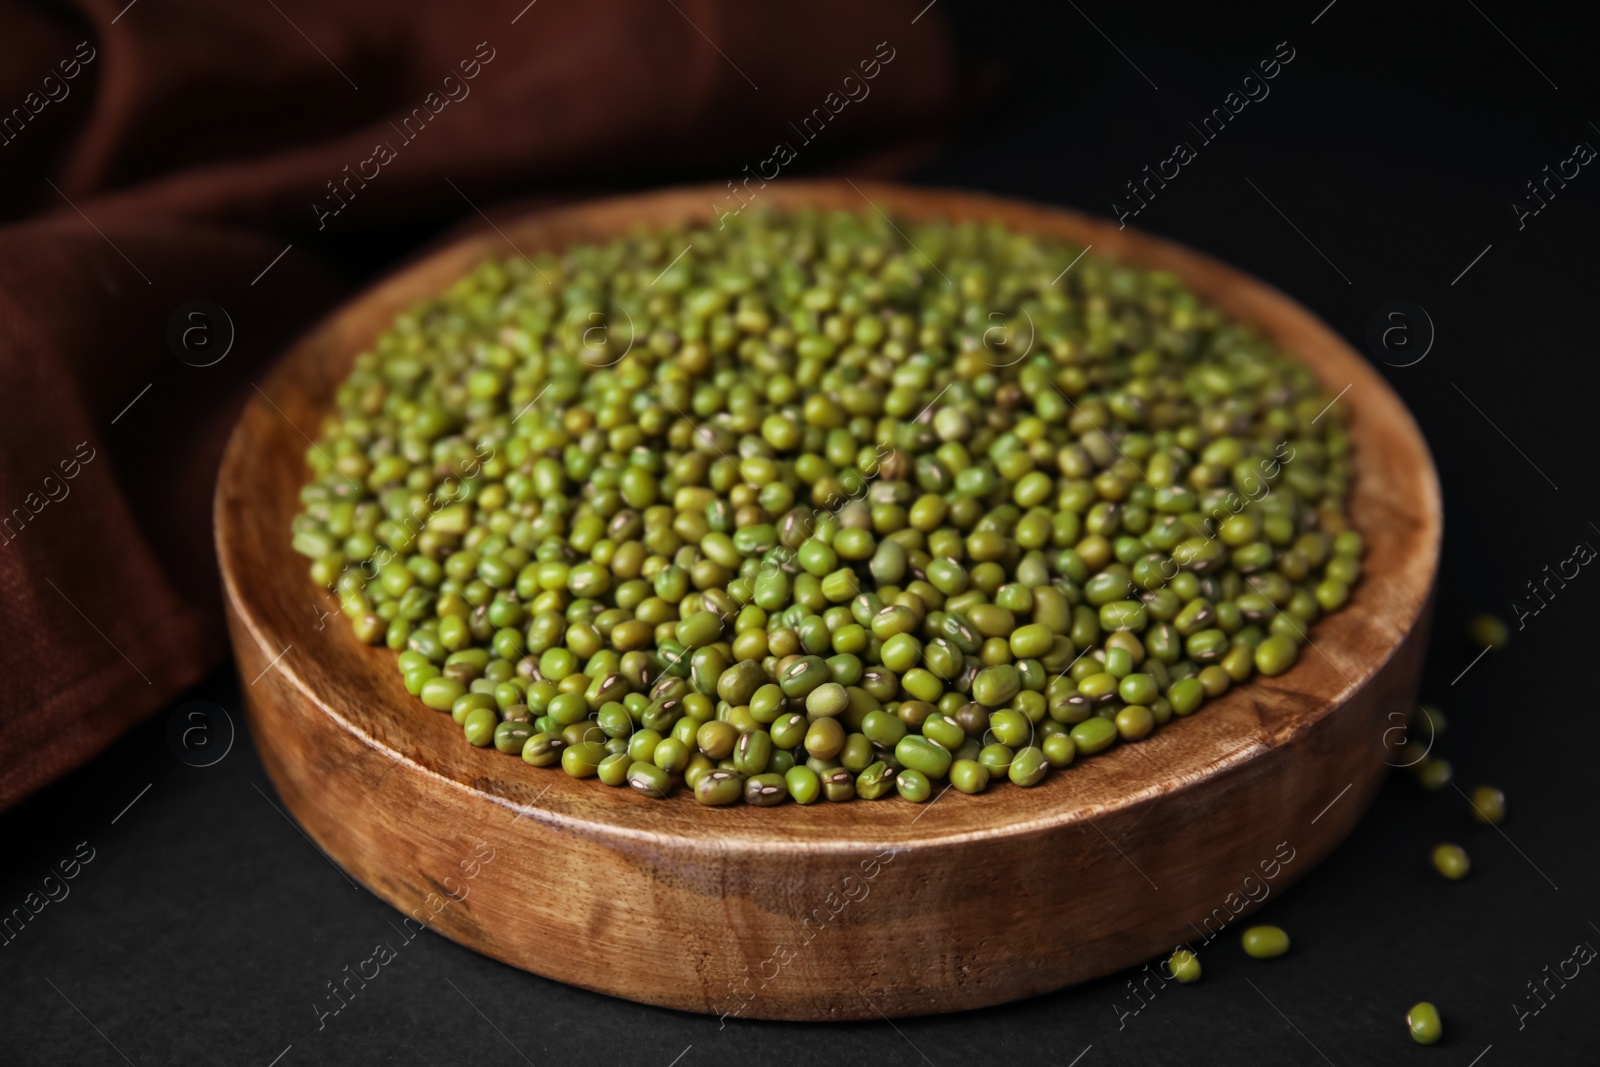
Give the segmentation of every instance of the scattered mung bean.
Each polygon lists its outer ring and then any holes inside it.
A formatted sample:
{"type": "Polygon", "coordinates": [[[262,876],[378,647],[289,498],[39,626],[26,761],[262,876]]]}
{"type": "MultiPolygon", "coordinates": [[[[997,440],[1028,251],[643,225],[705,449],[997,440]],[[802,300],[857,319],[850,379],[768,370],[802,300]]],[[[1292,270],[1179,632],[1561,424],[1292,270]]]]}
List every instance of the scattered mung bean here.
{"type": "Polygon", "coordinates": [[[1431,855],[1433,866],[1442,876],[1453,881],[1463,879],[1470,871],[1470,860],[1465,850],[1456,844],[1445,843],[1435,846],[1431,855]]]}
{"type": "Polygon", "coordinates": [[[1479,648],[1488,648],[1497,651],[1502,650],[1509,643],[1510,635],[1509,627],[1502,619],[1490,613],[1481,613],[1473,617],[1469,625],[1469,636],[1472,643],[1479,648]]]}
{"type": "Polygon", "coordinates": [[[1438,757],[1428,757],[1419,762],[1413,770],[1418,782],[1426,789],[1433,791],[1441,790],[1453,780],[1453,766],[1445,759],[1438,757]]]}
{"type": "Polygon", "coordinates": [[[1288,951],[1290,944],[1288,934],[1279,927],[1266,925],[1248,927],[1242,934],[1242,945],[1247,955],[1259,959],[1271,958],[1283,955],[1288,951]]]}
{"type": "Polygon", "coordinates": [[[1505,794],[1501,790],[1495,787],[1485,785],[1474,788],[1470,798],[1473,809],[1473,816],[1477,821],[1489,825],[1497,825],[1504,820],[1506,812],[1505,794]]]}
{"type": "Polygon", "coordinates": [[[1168,969],[1173,978],[1183,984],[1191,984],[1198,981],[1202,975],[1202,970],[1197,955],[1188,949],[1180,948],[1173,952],[1168,962],[1168,969]]]}
{"type": "Polygon", "coordinates": [[[1443,1035],[1442,1021],[1437,1009],[1432,1003],[1423,1001],[1416,1004],[1407,1012],[1406,1019],[1409,1032],[1413,1040],[1419,1044],[1430,1045],[1439,1041],[1443,1035]]]}

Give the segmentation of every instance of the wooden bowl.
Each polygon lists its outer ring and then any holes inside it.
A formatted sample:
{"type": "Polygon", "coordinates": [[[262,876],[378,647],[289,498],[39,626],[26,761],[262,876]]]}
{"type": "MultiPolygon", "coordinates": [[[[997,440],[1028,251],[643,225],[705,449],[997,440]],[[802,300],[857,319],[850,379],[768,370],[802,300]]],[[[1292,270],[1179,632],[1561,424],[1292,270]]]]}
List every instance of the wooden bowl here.
{"type": "Polygon", "coordinates": [[[1312,367],[1350,422],[1357,474],[1350,507],[1369,547],[1365,575],[1347,608],[1317,624],[1297,666],[1279,678],[1258,678],[1139,743],[1119,746],[1025,790],[1006,785],[975,797],[955,793],[921,806],[890,799],[806,807],[704,809],[683,791],[660,802],[464,744],[458,726],[405,693],[391,651],[361,645],[288,545],[307,446],[353,358],[407,305],[441,291],[481,260],[612,238],[637,226],[706,222],[723,189],[675,189],[558,209],[455,244],[408,267],[341,308],[295,347],[244,412],[223,461],[215,504],[216,538],[252,732],[271,780],[309,835],[350,874],[396,908],[461,944],[537,974],[637,1001],[715,1015],[812,1020],[914,1015],[988,1006],[1088,980],[1209,939],[1313,868],[1352,828],[1378,788],[1418,684],[1441,530],[1439,491],[1429,454],[1408,412],[1376,373],[1326,326],[1276,290],[1208,258],[1101,219],[981,195],[880,185],[785,181],[760,190],[763,203],[989,222],[1093,245],[1095,255],[1174,272],[1201,296],[1261,330],[1312,367]]]}

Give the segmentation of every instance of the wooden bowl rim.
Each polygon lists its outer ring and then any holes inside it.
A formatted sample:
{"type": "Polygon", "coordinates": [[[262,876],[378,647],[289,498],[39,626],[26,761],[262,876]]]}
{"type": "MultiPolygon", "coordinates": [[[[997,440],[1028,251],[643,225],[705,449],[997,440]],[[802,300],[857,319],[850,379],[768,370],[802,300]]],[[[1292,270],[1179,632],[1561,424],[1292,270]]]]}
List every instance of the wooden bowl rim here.
{"type": "MultiPolygon", "coordinates": [[[[810,207],[832,210],[855,199],[859,213],[887,208],[899,218],[989,221],[1107,249],[1098,258],[1178,270],[1186,285],[1213,304],[1253,304],[1272,315],[1272,323],[1230,310],[1230,315],[1268,336],[1311,369],[1327,388],[1344,378],[1352,384],[1343,400],[1356,423],[1377,418],[1412,454],[1401,495],[1420,531],[1393,570],[1403,575],[1408,612],[1392,624],[1382,655],[1368,658],[1312,711],[1273,733],[1255,705],[1257,726],[1228,751],[1200,758],[1200,750],[1178,748],[1172,774],[1153,778],[1144,756],[1203,716],[1218,718],[1245,705],[1263,682],[1259,675],[1137,745],[1119,745],[1090,765],[1126,764],[1139,781],[1110,799],[1080,803],[1071,796],[1078,765],[1029,790],[1007,786],[950,801],[988,819],[964,829],[940,828],[934,819],[913,838],[905,821],[884,817],[885,809],[861,802],[763,809],[702,807],[681,788],[665,800],[651,800],[546,768],[533,772],[538,795],[526,801],[484,787],[500,769],[525,767],[499,752],[476,750],[453,737],[455,751],[439,753],[441,765],[463,769],[459,779],[413,757],[429,730],[410,731],[406,748],[388,746],[330,705],[288,658],[276,666],[310,705],[377,752],[454,788],[551,826],[654,847],[668,833],[683,829],[683,842],[714,832],[717,847],[734,854],[791,844],[826,853],[851,853],[891,844],[898,853],[968,841],[1042,833],[1197,787],[1293,739],[1336,711],[1392,658],[1428,602],[1437,576],[1442,520],[1439,486],[1430,453],[1410,413],[1374,369],[1314,315],[1275,288],[1178,244],[1077,211],[981,193],[863,181],[785,180],[759,192],[767,203],[784,211],[810,207]],[[1316,343],[1312,355],[1276,339],[1290,327],[1316,343]],[[498,761],[476,774],[469,762],[477,758],[498,761]],[[548,797],[567,802],[568,811],[537,803],[548,797]]],[[[295,378],[295,370],[329,347],[340,352],[339,378],[368,340],[352,344],[340,328],[355,313],[389,305],[393,312],[436,293],[485,258],[503,258],[626,233],[633,228],[705,223],[704,207],[726,196],[723,186],[695,185],[617,196],[532,212],[513,222],[430,249],[342,304],[296,342],[263,384],[269,397],[295,378]],[[435,277],[447,263],[454,269],[443,285],[435,277]]],[[[262,610],[241,587],[237,530],[225,500],[248,449],[294,433],[278,427],[257,440],[256,426],[274,427],[266,400],[252,397],[230,439],[219,473],[214,509],[216,545],[226,594],[244,628],[264,650],[281,647],[262,610]]],[[[398,688],[391,650],[361,646],[336,614],[333,639],[355,646],[359,655],[380,656],[398,688]]],[[[1369,573],[1334,620],[1363,621],[1362,594],[1375,579],[1369,573]]],[[[1350,498],[1354,510],[1371,490],[1362,476],[1362,442],[1352,433],[1357,465],[1350,498]]],[[[1306,671],[1314,659],[1304,654],[1294,668],[1274,683],[1306,671]]],[[[427,710],[400,688],[405,713],[427,710]]],[[[258,508],[248,510],[240,523],[264,521],[258,508]]],[[[921,815],[932,802],[909,809],[921,815]]],[[[288,529],[275,532],[287,546],[288,529]]]]}

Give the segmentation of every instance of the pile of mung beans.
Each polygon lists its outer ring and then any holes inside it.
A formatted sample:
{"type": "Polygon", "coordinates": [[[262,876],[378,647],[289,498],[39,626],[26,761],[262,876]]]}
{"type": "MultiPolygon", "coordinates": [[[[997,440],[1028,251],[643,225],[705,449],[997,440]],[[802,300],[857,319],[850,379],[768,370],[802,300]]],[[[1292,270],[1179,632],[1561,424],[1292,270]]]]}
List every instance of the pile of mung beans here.
{"type": "Polygon", "coordinates": [[[1120,743],[1135,743],[1254,675],[1288,671],[1320,615],[1342,607],[1359,575],[1362,540],[1343,512],[1352,464],[1340,414],[1307,369],[1186,291],[1172,275],[1123,267],[1063,242],[973,223],[891,221],[881,213],[747,213],[721,227],[653,231],[537,257],[485,262],[441,295],[407,310],[357,358],[307,458],[312,473],[291,531],[316,583],[334,589],[357,638],[395,650],[408,692],[457,722],[469,743],[659,798],[683,787],[704,805],[931,798],[947,786],[977,794],[1001,777],[1024,787],[1120,743]]]}

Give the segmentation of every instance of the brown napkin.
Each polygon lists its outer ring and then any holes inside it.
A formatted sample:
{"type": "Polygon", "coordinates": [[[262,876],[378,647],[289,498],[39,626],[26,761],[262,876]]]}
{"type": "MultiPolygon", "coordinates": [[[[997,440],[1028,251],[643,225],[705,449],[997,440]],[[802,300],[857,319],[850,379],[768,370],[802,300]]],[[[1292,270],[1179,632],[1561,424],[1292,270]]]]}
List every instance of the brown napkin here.
{"type": "Polygon", "coordinates": [[[411,0],[235,0],[78,0],[68,6],[0,0],[0,388],[0,809],[82,762],[200,677],[226,653],[209,523],[214,473],[230,424],[272,358],[361,279],[421,239],[508,196],[572,197],[605,189],[682,180],[738,181],[790,144],[786,175],[875,151],[880,165],[933,131],[956,97],[952,48],[939,12],[915,0],[809,0],[779,5],[720,0],[411,0]]]}

